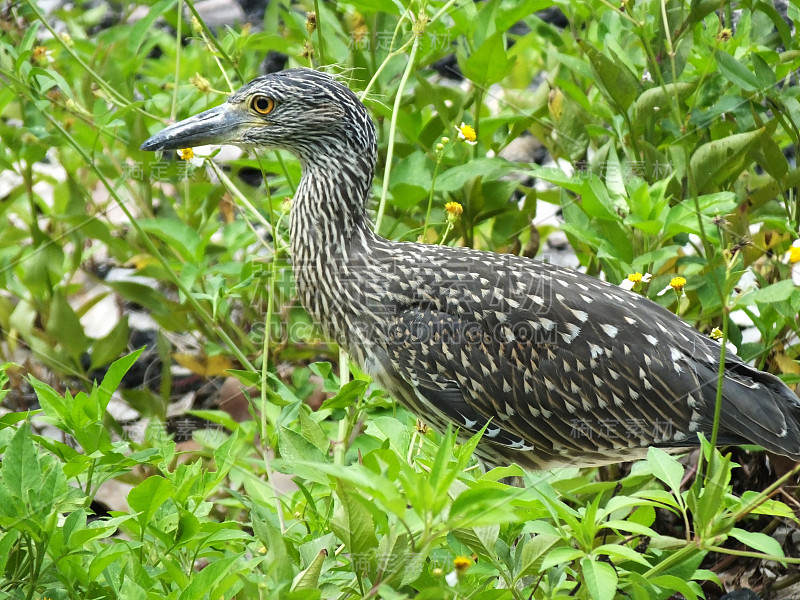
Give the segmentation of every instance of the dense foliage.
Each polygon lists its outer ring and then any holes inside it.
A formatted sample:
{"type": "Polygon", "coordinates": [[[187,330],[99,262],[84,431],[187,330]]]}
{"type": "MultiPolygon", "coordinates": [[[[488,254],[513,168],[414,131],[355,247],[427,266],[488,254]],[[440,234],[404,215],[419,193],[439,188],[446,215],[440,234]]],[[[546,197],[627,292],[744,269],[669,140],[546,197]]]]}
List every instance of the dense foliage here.
{"type": "Polygon", "coordinates": [[[471,454],[477,441],[431,431],[375,387],[324,340],[296,302],[287,251],[288,206],[301,172],[291,156],[269,152],[225,158],[156,156],[138,150],[142,141],[169,122],[209,108],[284,54],[292,66],[329,67],[362,95],[379,129],[380,159],[375,186],[375,225],[387,238],[463,245],[546,258],[551,236],[564,232],[586,272],[616,283],[645,274],[632,288],[677,312],[705,332],[717,328],[742,357],[796,385],[800,380],[800,287],[791,279],[800,251],[792,249],[800,227],[800,173],[793,155],[800,137],[800,42],[793,32],[800,19],[796,4],[783,16],[769,3],[666,0],[559,2],[565,26],[534,12],[552,5],[542,0],[270,2],[256,23],[210,29],[192,1],[146,0],[139,8],[80,2],[50,12],[31,0],[5,6],[0,17],[0,165],[6,177],[0,205],[0,350],[6,363],[5,406],[28,385],[35,391],[37,410],[16,402],[0,419],[0,598],[514,598],[693,598],[718,594],[717,575],[700,562],[712,552],[797,564],[766,531],[798,521],[787,506],[769,498],[792,474],[762,489],[733,493],[736,465],[706,445],[699,470],[656,449],[629,470],[527,473],[514,466],[484,473],[471,454]],[[251,418],[236,419],[221,410],[192,410],[210,426],[193,432],[196,445],[186,450],[164,432],[172,391],[171,359],[205,377],[233,372],[250,391],[251,418]],[[144,308],[158,325],[146,360],[163,360],[158,385],[130,391],[119,384],[140,355],[127,310],[101,334],[86,331],[91,309],[108,297],[144,308]],[[96,519],[89,504],[112,478],[132,485],[126,509],[96,519]],[[112,397],[122,397],[149,424],[146,437],[133,440],[106,410],[112,397]],[[131,267],[141,279],[101,279],[108,265],[131,267]],[[327,395],[316,411],[306,401],[321,387],[327,395]],[[194,339],[194,351],[174,347],[178,335],[194,339]],[[294,485],[278,492],[276,479],[289,474],[294,485]],[[46,423],[62,436],[41,435],[46,423]],[[677,526],[658,528],[667,514],[677,526]],[[742,336],[746,321],[757,335],[742,336]]]}

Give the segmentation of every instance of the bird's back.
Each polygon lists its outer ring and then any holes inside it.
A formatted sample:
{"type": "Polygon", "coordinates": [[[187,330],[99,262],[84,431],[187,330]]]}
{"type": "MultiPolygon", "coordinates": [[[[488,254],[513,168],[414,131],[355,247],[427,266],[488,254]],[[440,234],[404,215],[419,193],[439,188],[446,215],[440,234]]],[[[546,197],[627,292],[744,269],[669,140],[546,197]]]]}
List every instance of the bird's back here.
{"type": "MultiPolygon", "coordinates": [[[[457,248],[388,242],[378,238],[367,254],[356,258],[351,268],[359,270],[358,284],[349,292],[360,316],[345,342],[380,383],[416,412],[439,425],[448,420],[474,433],[490,421],[485,436],[498,463],[504,457],[536,468],[567,464],[600,464],[638,457],[648,446],[681,447],[697,444],[697,432],[710,433],[713,419],[720,346],[662,307],[634,293],[570,270],[515,256],[457,248]]],[[[750,367],[729,353],[727,360],[719,443],[755,443],[782,454],[800,457],[800,401],[779,379],[750,367]]]]}

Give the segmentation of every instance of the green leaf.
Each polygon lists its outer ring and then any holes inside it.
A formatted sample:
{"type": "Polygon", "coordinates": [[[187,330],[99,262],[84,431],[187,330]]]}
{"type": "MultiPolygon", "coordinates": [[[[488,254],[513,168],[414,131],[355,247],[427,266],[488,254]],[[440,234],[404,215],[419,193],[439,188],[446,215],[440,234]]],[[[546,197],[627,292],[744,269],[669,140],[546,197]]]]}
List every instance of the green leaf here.
{"type": "Polygon", "coordinates": [[[650,567],[651,565],[644,555],[627,546],[619,544],[604,544],[594,549],[592,554],[603,554],[617,560],[617,562],[623,562],[630,561],[638,563],[646,567],[650,567]]]}
{"type": "Polygon", "coordinates": [[[290,464],[296,463],[301,461],[318,462],[326,462],[326,454],[312,442],[299,433],[280,425],[278,432],[278,445],[280,456],[290,464]]]}
{"type": "Polygon", "coordinates": [[[482,177],[490,179],[499,177],[514,169],[514,165],[501,158],[479,158],[471,161],[465,164],[453,167],[438,176],[435,185],[435,190],[439,192],[451,192],[459,190],[463,187],[465,183],[474,177],[482,177]]]}
{"type": "Polygon", "coordinates": [[[185,588],[179,596],[179,600],[198,600],[210,597],[219,597],[224,590],[219,589],[218,586],[228,574],[235,562],[240,558],[238,554],[217,558],[199,572],[191,577],[189,585],[185,588]]]}
{"type": "Polygon", "coordinates": [[[674,102],[676,97],[682,103],[694,90],[697,84],[688,82],[675,82],[647,89],[636,99],[634,106],[634,113],[637,125],[640,130],[643,130],[646,124],[653,122],[656,111],[661,112],[667,110],[670,105],[674,102]]]}
{"type": "MultiPolygon", "coordinates": [[[[4,487],[25,506],[31,506],[30,496],[35,494],[42,482],[42,475],[40,468],[35,446],[31,438],[30,424],[26,421],[18,428],[5,451],[0,469],[1,481],[0,485],[4,487]]],[[[3,507],[7,509],[12,507],[3,507]]]]}
{"type": "Polygon", "coordinates": [[[579,549],[562,547],[563,548],[557,548],[548,553],[541,563],[540,572],[544,571],[554,566],[564,563],[571,562],[579,558],[585,558],[585,552],[579,549]]]}
{"type": "Polygon", "coordinates": [[[463,74],[480,88],[484,90],[491,85],[500,81],[508,74],[513,66],[516,56],[509,59],[505,46],[505,38],[502,32],[498,32],[488,37],[466,60],[458,60],[463,74]]]}
{"type": "Polygon", "coordinates": [[[519,578],[529,575],[536,575],[540,573],[542,569],[541,567],[545,557],[549,555],[553,546],[562,541],[560,536],[542,533],[530,538],[526,538],[525,544],[522,551],[519,563],[519,567],[516,577],[519,578]]]}
{"type": "Polygon", "coordinates": [[[131,56],[135,56],[138,52],[144,38],[151,31],[153,23],[169,8],[176,3],[176,0],[162,0],[150,8],[149,13],[132,26],[127,41],[127,48],[128,52],[131,56]]]}
{"type": "Polygon", "coordinates": [[[46,328],[49,335],[56,339],[73,359],[78,360],[90,344],[79,319],[75,312],[61,293],[57,293],[53,296],[46,328]]]}
{"type": "Polygon", "coordinates": [[[587,42],[580,40],[579,45],[590,59],[591,67],[596,79],[601,85],[607,96],[623,110],[627,111],[637,95],[639,87],[639,82],[636,76],[623,64],[614,61],[587,42]]]}
{"type": "Polygon", "coordinates": [[[781,544],[775,539],[770,536],[760,532],[752,532],[737,528],[732,528],[728,534],[742,543],[775,559],[776,560],[785,557],[781,544]]]}
{"type": "Polygon", "coordinates": [[[736,134],[701,145],[693,154],[690,161],[690,169],[693,174],[698,192],[704,193],[715,188],[727,179],[736,175],[743,169],[742,159],[746,152],[755,146],[756,142],[766,129],[762,127],[757,130],[736,134]]]}
{"type": "Polygon", "coordinates": [[[127,349],[130,334],[130,330],[128,322],[128,315],[124,315],[112,329],[109,333],[93,342],[91,352],[91,360],[90,371],[107,364],[116,358],[127,349]]]}
{"type": "Polygon", "coordinates": [[[323,549],[316,556],[309,566],[295,577],[292,582],[291,591],[304,590],[316,590],[318,587],[319,579],[324,561],[327,555],[327,551],[323,549]]]}
{"type": "Polygon", "coordinates": [[[647,460],[648,464],[654,475],[668,486],[674,493],[680,493],[680,486],[684,473],[684,469],[676,459],[659,448],[653,447],[648,448],[647,460]]]}
{"type": "Polygon", "coordinates": [[[333,516],[330,521],[331,529],[348,549],[351,554],[365,554],[374,549],[378,544],[372,515],[361,503],[364,499],[357,494],[355,490],[339,482],[336,488],[336,501],[333,516]]]}
{"type": "Polygon", "coordinates": [[[150,522],[153,516],[163,503],[169,499],[174,491],[172,484],[161,476],[154,475],[149,477],[132,489],[128,496],[128,503],[132,510],[140,513],[137,518],[142,528],[146,527],[150,522]]]}
{"type": "Polygon", "coordinates": [[[588,589],[589,595],[593,600],[613,600],[616,594],[618,579],[615,569],[609,564],[586,557],[580,560],[584,583],[588,589]]]}
{"type": "Polygon", "coordinates": [[[201,257],[202,240],[196,230],[178,219],[166,218],[140,220],[138,223],[142,230],[153,235],[166,243],[169,247],[178,252],[182,259],[188,262],[197,262],[201,257]]]}
{"type": "Polygon", "coordinates": [[[347,408],[365,391],[370,382],[364,380],[354,379],[345,384],[336,395],[324,401],[318,410],[330,410],[340,408],[347,408]]]}
{"type": "Polygon", "coordinates": [[[742,300],[743,301],[746,299],[748,303],[757,302],[763,304],[768,304],[781,302],[785,302],[794,295],[797,289],[792,280],[784,280],[754,291],[747,294],[742,300]]]}
{"type": "Polygon", "coordinates": [[[99,408],[99,417],[105,412],[108,404],[113,394],[118,388],[123,378],[145,349],[141,348],[113,362],[96,391],[99,408]]]}
{"type": "Polygon", "coordinates": [[[689,583],[678,577],[673,575],[659,575],[648,580],[651,584],[667,590],[675,591],[682,595],[688,600],[697,600],[698,596],[689,584],[689,583]]]}
{"type": "Polygon", "coordinates": [[[718,64],[720,73],[732,83],[743,90],[752,91],[758,91],[761,87],[757,78],[749,69],[735,58],[723,50],[718,49],[714,54],[718,64]]]}

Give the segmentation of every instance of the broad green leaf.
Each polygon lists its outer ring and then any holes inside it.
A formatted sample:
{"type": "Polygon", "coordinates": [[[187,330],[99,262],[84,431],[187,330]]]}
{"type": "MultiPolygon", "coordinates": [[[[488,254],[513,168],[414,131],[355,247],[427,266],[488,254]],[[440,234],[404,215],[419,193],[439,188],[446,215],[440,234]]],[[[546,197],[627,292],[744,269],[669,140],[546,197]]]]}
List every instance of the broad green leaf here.
{"type": "Polygon", "coordinates": [[[585,552],[575,548],[556,548],[547,554],[541,563],[540,572],[542,572],[554,566],[564,563],[571,562],[579,558],[585,557],[585,552]]]}
{"type": "Polygon", "coordinates": [[[68,302],[61,293],[57,293],[53,296],[50,308],[50,314],[47,320],[46,330],[67,352],[74,359],[79,359],[89,346],[89,341],[77,315],[68,302]]]}
{"type": "Polygon", "coordinates": [[[588,589],[589,595],[593,600],[613,600],[616,594],[617,589],[618,577],[614,567],[606,563],[587,557],[580,560],[583,580],[588,589]]]}
{"type": "Polygon", "coordinates": [[[589,142],[589,137],[583,119],[583,110],[559,88],[555,87],[550,93],[548,99],[548,108],[558,135],[557,141],[569,159],[576,162],[585,155],[589,142]]]}
{"type": "Polygon", "coordinates": [[[757,91],[761,87],[757,78],[749,69],[734,57],[723,50],[718,49],[715,54],[720,72],[732,83],[738,87],[748,91],[757,91]]]}
{"type": "Polygon", "coordinates": [[[643,92],[636,100],[634,106],[634,113],[637,126],[642,130],[647,123],[652,123],[657,112],[660,114],[666,114],[669,108],[676,98],[682,103],[694,90],[697,84],[688,82],[675,82],[651,88],[643,92]]]}
{"type": "Polygon", "coordinates": [[[648,448],[647,461],[654,475],[668,486],[674,493],[680,493],[680,486],[684,473],[684,469],[676,459],[659,448],[653,447],[648,448]]]}
{"type": "Polygon", "coordinates": [[[646,567],[650,567],[651,565],[644,555],[627,546],[620,544],[604,544],[592,550],[594,554],[604,554],[619,562],[632,561],[640,564],[646,567]]]}
{"type": "Polygon", "coordinates": [[[627,110],[637,96],[639,85],[637,77],[624,65],[611,59],[586,41],[580,40],[579,45],[589,58],[593,73],[608,97],[623,110],[627,110]]]}
{"type": "Polygon", "coordinates": [[[218,597],[226,590],[218,588],[219,584],[225,579],[235,562],[241,558],[237,555],[234,555],[217,558],[199,572],[192,576],[189,583],[179,596],[179,600],[198,600],[210,597],[218,597]]]}
{"type": "Polygon", "coordinates": [[[777,560],[785,556],[780,543],[775,539],[761,532],[752,532],[733,527],[728,534],[751,548],[761,552],[777,560]]]}
{"type": "Polygon", "coordinates": [[[514,169],[514,165],[503,159],[493,158],[483,158],[473,160],[465,164],[453,167],[438,175],[435,185],[435,190],[441,192],[452,192],[461,189],[467,181],[474,177],[496,178],[514,169]]]}
{"type": "Polygon", "coordinates": [[[551,552],[551,548],[562,540],[560,536],[543,533],[526,539],[519,562],[519,568],[516,577],[519,578],[529,575],[536,575],[541,572],[541,566],[546,556],[551,552]]]}
{"type": "Polygon", "coordinates": [[[174,490],[173,486],[164,478],[160,476],[154,475],[149,477],[132,489],[128,496],[128,503],[132,510],[140,513],[137,518],[143,529],[150,522],[154,514],[166,500],[170,498],[174,490]]]}
{"type": "Polygon", "coordinates": [[[697,594],[689,584],[679,577],[672,575],[660,575],[650,579],[649,582],[653,585],[669,590],[677,592],[684,596],[688,600],[697,600],[697,594]]]}
{"type": "Polygon", "coordinates": [[[124,315],[112,329],[109,333],[93,342],[91,350],[91,360],[90,371],[107,364],[118,357],[123,352],[127,349],[130,334],[130,330],[128,322],[128,315],[124,315]]]}
{"type": "Polygon", "coordinates": [[[701,145],[693,154],[690,161],[690,168],[693,173],[698,192],[704,193],[715,189],[718,185],[741,171],[743,155],[755,145],[760,135],[764,134],[765,128],[763,127],[756,130],[733,135],[701,145]]]}
{"type": "Polygon", "coordinates": [[[515,61],[515,57],[509,59],[505,46],[505,37],[501,31],[488,37],[467,59],[458,61],[463,74],[480,88],[485,90],[489,86],[502,80],[510,71],[515,61]]]}
{"type": "Polygon", "coordinates": [[[127,42],[127,47],[128,53],[132,56],[137,54],[144,38],[150,33],[153,23],[169,8],[176,4],[176,0],[162,0],[151,7],[148,13],[131,27],[127,42]]]}
{"type": "Polygon", "coordinates": [[[183,260],[190,263],[198,261],[201,255],[202,241],[196,230],[178,219],[166,218],[159,218],[155,219],[145,219],[138,222],[142,230],[160,239],[179,254],[183,260]]]}
{"type": "MultiPolygon", "coordinates": [[[[4,453],[2,462],[0,466],[0,484],[8,490],[17,500],[22,502],[23,506],[31,507],[31,498],[42,484],[42,476],[35,446],[31,437],[30,423],[24,422],[16,431],[4,453]]],[[[12,507],[8,506],[3,509],[9,509],[12,507]]]]}
{"type": "Polygon", "coordinates": [[[339,482],[336,489],[336,499],[333,516],[330,521],[331,529],[347,548],[351,555],[358,554],[364,555],[375,549],[379,543],[375,534],[375,525],[372,515],[356,496],[357,491],[339,482]]]}
{"type": "Polygon", "coordinates": [[[307,568],[296,575],[292,582],[291,591],[304,590],[317,590],[319,583],[319,579],[324,561],[328,553],[324,550],[320,550],[309,566],[307,568]]]}

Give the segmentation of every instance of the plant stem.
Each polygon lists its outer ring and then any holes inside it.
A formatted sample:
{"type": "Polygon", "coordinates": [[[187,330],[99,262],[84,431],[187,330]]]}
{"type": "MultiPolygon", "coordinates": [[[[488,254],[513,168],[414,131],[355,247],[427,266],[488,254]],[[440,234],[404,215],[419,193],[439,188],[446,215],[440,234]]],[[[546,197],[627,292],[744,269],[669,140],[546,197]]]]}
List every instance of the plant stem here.
{"type": "Polygon", "coordinates": [[[314,6],[316,17],[316,31],[319,43],[318,42],[319,60],[321,66],[327,64],[325,59],[324,42],[321,25],[322,20],[321,15],[319,8],[319,0],[314,0],[314,6]]]}
{"type": "Polygon", "coordinates": [[[416,55],[419,45],[420,36],[415,35],[413,41],[406,68],[402,76],[396,95],[391,119],[387,152],[382,191],[375,223],[374,230],[379,233],[385,209],[392,166],[392,161],[397,123],[397,119],[402,101],[403,91],[410,75],[415,62],[416,55]]]}

